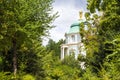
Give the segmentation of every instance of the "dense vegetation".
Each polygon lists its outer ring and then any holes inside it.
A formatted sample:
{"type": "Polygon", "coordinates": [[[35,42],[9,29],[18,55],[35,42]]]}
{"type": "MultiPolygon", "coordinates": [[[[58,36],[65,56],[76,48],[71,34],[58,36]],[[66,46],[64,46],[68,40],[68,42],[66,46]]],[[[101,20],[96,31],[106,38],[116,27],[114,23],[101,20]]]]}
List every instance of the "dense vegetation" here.
{"type": "MultiPolygon", "coordinates": [[[[53,1],[51,0],[0,0],[0,70],[1,74],[0,76],[3,76],[0,80],[9,80],[9,78],[8,76],[13,79],[21,79],[25,76],[26,77],[35,76],[36,78],[40,78],[44,75],[42,67],[41,58],[48,52],[46,52],[44,47],[42,47],[42,37],[46,35],[48,35],[48,30],[53,27],[50,25],[55,18],[56,18],[56,14],[51,14],[52,12],[52,6],[51,6],[53,1]]],[[[28,80],[30,80],[29,78],[28,80]]]]}
{"type": "MultiPolygon", "coordinates": [[[[84,40],[82,40],[86,48],[87,55],[86,58],[86,70],[85,75],[87,72],[88,77],[86,78],[89,80],[100,80],[98,79],[107,80],[119,80],[120,78],[120,68],[119,70],[120,64],[120,29],[120,25],[119,27],[120,21],[120,1],[118,0],[88,0],[88,9],[90,10],[90,14],[89,12],[85,14],[86,20],[86,24],[88,28],[88,30],[84,30],[84,26],[82,26],[80,34],[82,35],[83,39],[84,40]],[[97,10],[102,13],[99,15],[95,14],[95,10],[96,12],[97,10]]],[[[82,23],[81,25],[83,25],[82,23]]]]}
{"type": "Polygon", "coordinates": [[[60,40],[56,42],[51,39],[49,40],[48,45],[44,46],[42,46],[42,37],[48,35],[48,31],[52,28],[51,24],[54,19],[55,19],[57,15],[55,14],[51,14],[52,10],[52,6],[51,5],[53,1],[51,0],[0,0],[0,80],[120,80],[120,28],[119,23],[120,25],[120,1],[118,0],[88,0],[88,10],[90,11],[85,14],[86,19],[85,23],[81,23],[80,33],[82,37],[82,43],[83,41],[85,47],[86,53],[87,54],[85,58],[82,56],[80,54],[77,60],[74,57],[74,55],[66,56],[64,60],[60,60],[60,45],[64,43],[64,40],[60,40]],[[80,64],[80,63],[84,61],[85,63],[85,69],[81,69],[80,64]],[[97,11],[102,13],[99,15],[94,13],[97,11]],[[87,25],[87,29],[85,29],[85,25],[87,25]]]}

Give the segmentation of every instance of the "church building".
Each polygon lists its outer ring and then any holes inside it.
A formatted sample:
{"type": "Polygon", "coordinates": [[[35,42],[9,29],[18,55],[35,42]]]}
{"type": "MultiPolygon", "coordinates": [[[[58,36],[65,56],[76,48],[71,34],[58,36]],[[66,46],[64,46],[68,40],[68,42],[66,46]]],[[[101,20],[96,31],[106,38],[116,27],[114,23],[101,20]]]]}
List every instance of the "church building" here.
{"type": "Polygon", "coordinates": [[[61,60],[65,58],[66,55],[70,55],[74,53],[76,60],[78,56],[80,54],[85,55],[86,53],[84,49],[84,46],[82,42],[81,43],[80,29],[80,23],[84,22],[86,20],[82,19],[81,15],[82,15],[80,12],[80,19],[76,22],[71,25],[69,30],[65,35],[65,44],[62,44],[61,47],[61,60]]]}

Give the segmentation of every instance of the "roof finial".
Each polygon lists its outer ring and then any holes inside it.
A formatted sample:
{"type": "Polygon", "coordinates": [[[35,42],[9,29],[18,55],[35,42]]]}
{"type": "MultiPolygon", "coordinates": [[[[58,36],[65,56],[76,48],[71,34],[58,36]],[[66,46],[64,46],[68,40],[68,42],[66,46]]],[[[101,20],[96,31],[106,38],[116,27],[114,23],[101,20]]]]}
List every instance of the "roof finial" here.
{"type": "Polygon", "coordinates": [[[83,12],[81,11],[79,11],[79,16],[81,20],[83,16],[83,12]]]}

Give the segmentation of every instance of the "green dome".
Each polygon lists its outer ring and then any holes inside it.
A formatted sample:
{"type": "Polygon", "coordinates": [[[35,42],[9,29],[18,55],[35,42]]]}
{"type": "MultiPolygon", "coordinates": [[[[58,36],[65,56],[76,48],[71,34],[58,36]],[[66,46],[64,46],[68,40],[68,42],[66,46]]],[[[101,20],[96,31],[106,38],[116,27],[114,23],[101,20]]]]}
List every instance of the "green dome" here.
{"type": "Polygon", "coordinates": [[[75,27],[80,25],[80,22],[75,22],[77,23],[74,23],[70,26],[72,27],[70,28],[75,27]]]}
{"type": "Polygon", "coordinates": [[[68,34],[75,33],[81,32],[80,31],[80,23],[86,21],[84,19],[80,19],[80,20],[74,23],[70,26],[70,30],[69,30],[68,34]]]}

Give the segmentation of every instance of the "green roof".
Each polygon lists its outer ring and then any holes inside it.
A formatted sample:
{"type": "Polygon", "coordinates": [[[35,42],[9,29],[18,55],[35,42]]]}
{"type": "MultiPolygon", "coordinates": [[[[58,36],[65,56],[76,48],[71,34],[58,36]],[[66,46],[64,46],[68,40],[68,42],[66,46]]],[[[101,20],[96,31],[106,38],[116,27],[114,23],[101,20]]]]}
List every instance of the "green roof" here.
{"type": "Polygon", "coordinates": [[[74,23],[71,25],[71,29],[73,27],[79,26],[81,24],[78,22],[74,23]]]}
{"type": "Polygon", "coordinates": [[[75,33],[81,32],[80,31],[80,23],[85,21],[82,19],[74,23],[70,26],[70,30],[69,30],[68,34],[75,33]]]}
{"type": "Polygon", "coordinates": [[[80,31],[79,28],[80,28],[79,25],[76,25],[72,24],[68,33],[68,34],[72,33],[76,33],[80,31]]]}

